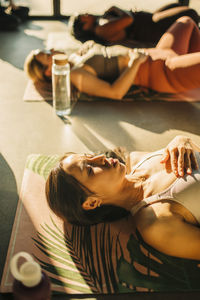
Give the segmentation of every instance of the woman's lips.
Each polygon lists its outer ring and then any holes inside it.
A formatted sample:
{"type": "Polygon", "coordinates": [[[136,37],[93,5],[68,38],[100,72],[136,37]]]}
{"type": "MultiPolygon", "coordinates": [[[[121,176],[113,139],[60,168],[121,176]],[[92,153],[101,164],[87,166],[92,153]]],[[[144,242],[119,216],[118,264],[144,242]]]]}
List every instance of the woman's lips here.
{"type": "Polygon", "coordinates": [[[114,159],[114,164],[113,164],[115,168],[118,164],[119,162],[119,160],[118,159],[114,159]]]}
{"type": "Polygon", "coordinates": [[[110,165],[114,167],[116,167],[118,165],[119,161],[120,160],[116,159],[110,158],[109,161],[110,165]]]}

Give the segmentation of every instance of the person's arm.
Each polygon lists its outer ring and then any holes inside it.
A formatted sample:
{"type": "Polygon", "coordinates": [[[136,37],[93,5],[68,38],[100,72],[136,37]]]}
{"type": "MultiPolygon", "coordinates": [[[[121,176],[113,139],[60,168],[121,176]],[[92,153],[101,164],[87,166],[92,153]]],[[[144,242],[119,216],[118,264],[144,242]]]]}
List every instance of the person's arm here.
{"type": "Polygon", "coordinates": [[[111,7],[106,11],[105,12],[103,16],[103,17],[112,16],[112,15],[120,17],[125,16],[125,15],[132,16],[131,14],[132,13],[126,10],[124,10],[116,6],[113,6],[111,7]]]}
{"type": "Polygon", "coordinates": [[[126,33],[124,29],[131,25],[133,21],[133,18],[130,16],[126,14],[118,18],[114,18],[110,20],[106,23],[102,25],[97,25],[94,30],[96,35],[97,36],[105,40],[113,42],[118,40],[122,40],[126,37],[126,33]]]}
{"type": "MultiPolygon", "coordinates": [[[[195,143],[188,137],[179,135],[174,138],[165,148],[159,150],[163,152],[162,158],[160,162],[161,163],[165,164],[165,169],[166,167],[167,172],[174,172],[174,173],[177,177],[182,176],[184,176],[185,173],[190,174],[192,173],[192,168],[197,169],[199,168],[197,160],[195,156],[195,151],[200,152],[200,147],[195,143]]],[[[150,152],[137,152],[133,151],[135,152],[130,152],[130,162],[131,170],[134,165],[135,165],[141,160],[142,160],[145,155],[150,154],[150,152]]]]}
{"type": "Polygon", "coordinates": [[[184,11],[187,11],[189,9],[188,6],[178,6],[180,7],[176,7],[170,8],[166,10],[160,11],[153,14],[152,19],[154,22],[158,22],[164,19],[166,19],[174,16],[179,14],[180,13],[184,11]]]}
{"type": "Polygon", "coordinates": [[[81,93],[82,92],[95,96],[110,98],[114,100],[121,100],[127,92],[133,83],[140,65],[146,60],[147,56],[141,53],[132,61],[132,65],[126,68],[125,70],[118,78],[115,82],[111,84],[105,81],[98,78],[98,77],[84,69],[84,66],[80,68],[73,69],[71,72],[71,81],[81,93]]]}
{"type": "Polygon", "coordinates": [[[152,205],[139,211],[136,216],[136,225],[145,242],[156,249],[168,255],[184,258],[200,260],[200,228],[185,222],[181,216],[176,216],[171,214],[161,215],[159,210],[153,210],[152,205]]]}
{"type": "Polygon", "coordinates": [[[197,68],[200,68],[200,52],[195,52],[197,53],[190,53],[182,55],[176,56],[166,59],[165,64],[166,66],[172,70],[174,70],[178,68],[185,68],[193,66],[197,66],[197,68]]]}
{"type": "Polygon", "coordinates": [[[166,169],[170,170],[169,169],[169,166],[176,176],[184,176],[184,173],[191,174],[192,172],[192,167],[196,169],[200,168],[199,167],[195,156],[195,151],[196,151],[200,152],[200,147],[195,143],[189,137],[180,135],[174,138],[166,147],[163,152],[163,156],[160,162],[166,164],[166,169]]]}

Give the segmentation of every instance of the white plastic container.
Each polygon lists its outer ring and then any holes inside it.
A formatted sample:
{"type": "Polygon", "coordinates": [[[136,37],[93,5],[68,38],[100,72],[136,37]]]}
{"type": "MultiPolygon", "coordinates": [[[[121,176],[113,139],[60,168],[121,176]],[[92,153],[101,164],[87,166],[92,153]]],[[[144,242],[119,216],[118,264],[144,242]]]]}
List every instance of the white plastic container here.
{"type": "Polygon", "coordinates": [[[33,259],[31,255],[25,252],[19,252],[12,257],[10,264],[10,269],[12,274],[15,279],[13,285],[13,295],[15,300],[47,300],[51,299],[51,285],[50,280],[46,273],[42,272],[40,265],[33,259]],[[22,257],[27,261],[23,262],[19,268],[18,261],[22,257]]]}

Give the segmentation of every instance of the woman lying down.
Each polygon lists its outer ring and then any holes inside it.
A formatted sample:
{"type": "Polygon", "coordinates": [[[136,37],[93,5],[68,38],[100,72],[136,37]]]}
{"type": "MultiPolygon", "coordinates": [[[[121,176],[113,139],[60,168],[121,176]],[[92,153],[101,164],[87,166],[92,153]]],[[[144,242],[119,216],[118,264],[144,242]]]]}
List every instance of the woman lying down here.
{"type": "Polygon", "coordinates": [[[125,155],[118,151],[118,155],[112,155],[108,158],[104,155],[93,155],[69,153],[62,158],[56,167],[52,169],[46,182],[46,195],[48,203],[53,212],[65,221],[75,224],[86,225],[113,221],[132,214],[137,228],[145,242],[165,254],[183,258],[200,260],[200,147],[189,138],[184,136],[176,136],[164,149],[149,153],[139,152],[131,152],[125,155]]]}
{"type": "MultiPolygon", "coordinates": [[[[164,33],[155,48],[141,49],[138,51],[124,47],[118,47],[117,51],[115,47],[106,47],[100,46],[89,48],[84,54],[78,55],[74,54],[69,57],[69,62],[71,66],[71,83],[81,92],[94,96],[107,98],[115,100],[121,100],[127,93],[132,85],[142,86],[162,93],[170,93],[177,94],[200,88],[200,31],[195,22],[189,17],[181,17],[164,33]]],[[[47,86],[51,84],[52,55],[58,52],[52,51],[43,51],[37,50],[30,53],[25,62],[25,69],[29,77],[35,82],[41,82],[47,86]]]]}

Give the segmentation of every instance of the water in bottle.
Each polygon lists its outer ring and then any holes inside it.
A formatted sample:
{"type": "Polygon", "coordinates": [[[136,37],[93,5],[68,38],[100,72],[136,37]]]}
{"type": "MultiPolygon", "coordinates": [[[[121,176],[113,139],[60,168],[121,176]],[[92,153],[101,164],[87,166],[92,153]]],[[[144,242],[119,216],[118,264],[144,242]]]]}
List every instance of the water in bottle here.
{"type": "Polygon", "coordinates": [[[69,115],[71,112],[71,99],[70,78],[70,68],[67,57],[65,54],[55,54],[54,56],[53,54],[52,75],[52,79],[53,101],[53,106],[57,115],[62,116],[69,115]]]}

